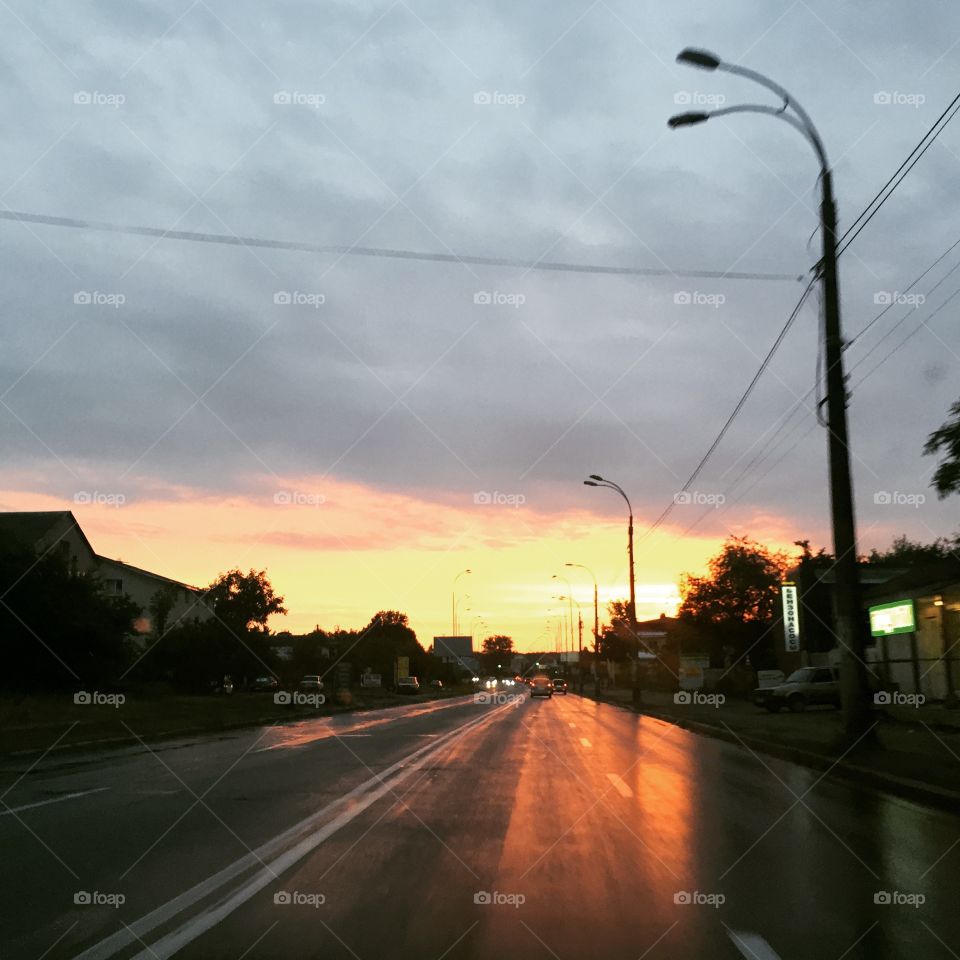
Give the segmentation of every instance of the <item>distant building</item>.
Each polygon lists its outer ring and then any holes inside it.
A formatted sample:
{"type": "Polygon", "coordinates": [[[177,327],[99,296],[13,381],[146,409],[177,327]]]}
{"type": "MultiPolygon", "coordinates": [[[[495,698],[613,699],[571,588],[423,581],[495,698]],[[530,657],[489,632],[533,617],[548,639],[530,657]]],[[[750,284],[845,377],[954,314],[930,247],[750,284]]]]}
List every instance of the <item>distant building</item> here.
{"type": "Polygon", "coordinates": [[[140,607],[140,633],[154,632],[150,619],[150,603],[159,592],[166,591],[171,603],[166,628],[193,620],[206,620],[213,616],[212,606],[201,589],[129,564],[98,555],[83,532],[71,511],[46,511],[42,512],[0,512],[0,545],[16,544],[40,556],[52,554],[60,557],[73,575],[97,577],[108,594],[127,597],[140,607]]]}

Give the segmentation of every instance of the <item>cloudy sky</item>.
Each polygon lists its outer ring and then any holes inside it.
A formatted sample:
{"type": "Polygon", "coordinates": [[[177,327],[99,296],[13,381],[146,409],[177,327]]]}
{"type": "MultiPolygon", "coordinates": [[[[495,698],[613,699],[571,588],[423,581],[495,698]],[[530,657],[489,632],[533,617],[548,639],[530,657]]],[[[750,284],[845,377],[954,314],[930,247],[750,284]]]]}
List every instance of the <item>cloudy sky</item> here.
{"type": "MultiPolygon", "coordinates": [[[[274,628],[363,624],[380,607],[405,609],[423,641],[449,630],[451,581],[464,567],[460,624],[512,633],[522,647],[543,646],[558,624],[557,574],[569,560],[595,569],[604,599],[626,595],[624,502],[580,483],[592,471],[614,478],[631,494],[637,519],[640,615],[669,611],[680,571],[699,569],[727,533],[748,534],[776,546],[802,538],[829,545],[825,434],[814,419],[818,305],[811,295],[762,381],[683,503],[648,537],[644,532],[680,490],[740,397],[800,295],[818,252],[816,159],[796,131],[770,117],[740,115],[670,132],[666,117],[691,107],[776,102],[749,81],[674,64],[682,46],[701,46],[772,76],[796,94],[818,125],[834,168],[842,231],[861,211],[957,93],[960,11],[955,5],[811,2],[674,3],[574,2],[455,4],[422,1],[336,4],[224,2],[0,4],[0,80],[5,108],[0,211],[306,243],[662,270],[663,276],[627,276],[244,247],[0,221],[5,305],[0,356],[0,509],[73,509],[98,551],[201,585],[232,565],[266,567],[292,613],[274,628]],[[691,278],[682,271],[768,273],[762,280],[691,278]]],[[[860,547],[886,544],[900,531],[925,541],[956,530],[957,501],[938,502],[927,484],[936,463],[921,448],[958,395],[960,248],[947,256],[905,298],[897,296],[959,238],[960,127],[949,126],[840,260],[845,331],[850,339],[895,302],[847,351],[860,547]]],[[[588,610],[589,576],[573,570],[574,594],[588,610]]]]}

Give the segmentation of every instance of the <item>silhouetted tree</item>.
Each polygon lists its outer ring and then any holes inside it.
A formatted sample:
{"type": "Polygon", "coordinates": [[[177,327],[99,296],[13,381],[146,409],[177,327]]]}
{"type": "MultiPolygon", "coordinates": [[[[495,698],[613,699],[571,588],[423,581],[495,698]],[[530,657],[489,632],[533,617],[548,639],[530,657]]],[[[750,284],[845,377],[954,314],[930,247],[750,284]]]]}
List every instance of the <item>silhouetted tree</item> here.
{"type": "Polygon", "coordinates": [[[950,418],[939,428],[930,434],[924,447],[924,455],[935,455],[942,452],[944,456],[933,475],[931,484],[936,490],[939,498],[944,498],[951,493],[960,492],[960,399],[951,406],[949,413],[950,418]]]}
{"type": "Polygon", "coordinates": [[[511,637],[507,635],[494,635],[484,639],[482,644],[481,657],[485,672],[492,675],[499,676],[511,672],[511,662],[513,655],[513,642],[511,637]]]}
{"type": "Polygon", "coordinates": [[[250,570],[246,575],[237,568],[220,575],[207,589],[207,598],[213,601],[217,619],[238,634],[251,630],[266,631],[268,618],[275,614],[286,614],[287,610],[283,606],[284,598],[275,593],[265,571],[250,570]]]}

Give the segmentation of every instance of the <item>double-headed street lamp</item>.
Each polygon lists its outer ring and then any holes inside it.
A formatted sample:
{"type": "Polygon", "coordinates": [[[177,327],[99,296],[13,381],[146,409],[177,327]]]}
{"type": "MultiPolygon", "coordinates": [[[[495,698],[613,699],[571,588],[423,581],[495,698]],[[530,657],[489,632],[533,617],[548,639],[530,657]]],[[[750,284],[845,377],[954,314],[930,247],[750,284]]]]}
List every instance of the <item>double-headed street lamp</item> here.
{"type": "Polygon", "coordinates": [[[598,475],[590,475],[589,479],[582,481],[586,485],[596,487],[606,487],[619,493],[626,502],[628,509],[628,549],[629,571],[629,604],[628,615],[631,633],[636,633],[636,611],[635,590],[633,512],[631,503],[623,489],[617,484],[612,481],[607,480],[598,475]]]}
{"type": "Polygon", "coordinates": [[[819,133],[806,112],[786,90],[768,78],[750,69],[723,61],[712,52],[687,48],[678,55],[677,62],[709,70],[720,70],[752,80],[769,90],[783,101],[780,107],[749,104],[732,106],[710,111],[690,112],[671,117],[667,123],[672,128],[697,124],[714,117],[743,112],[767,114],[780,118],[799,131],[813,148],[820,163],[822,258],[818,266],[822,283],[824,311],[824,342],[827,388],[828,440],[835,567],[834,605],[837,636],[841,649],[841,691],[845,728],[849,734],[858,735],[866,729],[869,719],[858,578],[853,495],[848,446],[847,403],[838,285],[836,215],[831,172],[819,133]]]}

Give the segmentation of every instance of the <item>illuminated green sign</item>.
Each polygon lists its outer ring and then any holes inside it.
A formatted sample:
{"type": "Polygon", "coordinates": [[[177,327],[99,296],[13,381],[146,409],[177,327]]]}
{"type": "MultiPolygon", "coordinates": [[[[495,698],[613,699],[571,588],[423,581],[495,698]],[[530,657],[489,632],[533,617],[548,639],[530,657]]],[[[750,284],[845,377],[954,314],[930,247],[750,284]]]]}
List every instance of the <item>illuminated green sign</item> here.
{"type": "Polygon", "coordinates": [[[885,636],[895,634],[912,633],[916,631],[914,604],[912,600],[900,600],[892,602],[876,605],[869,608],[870,627],[872,636],[885,636]]]}

